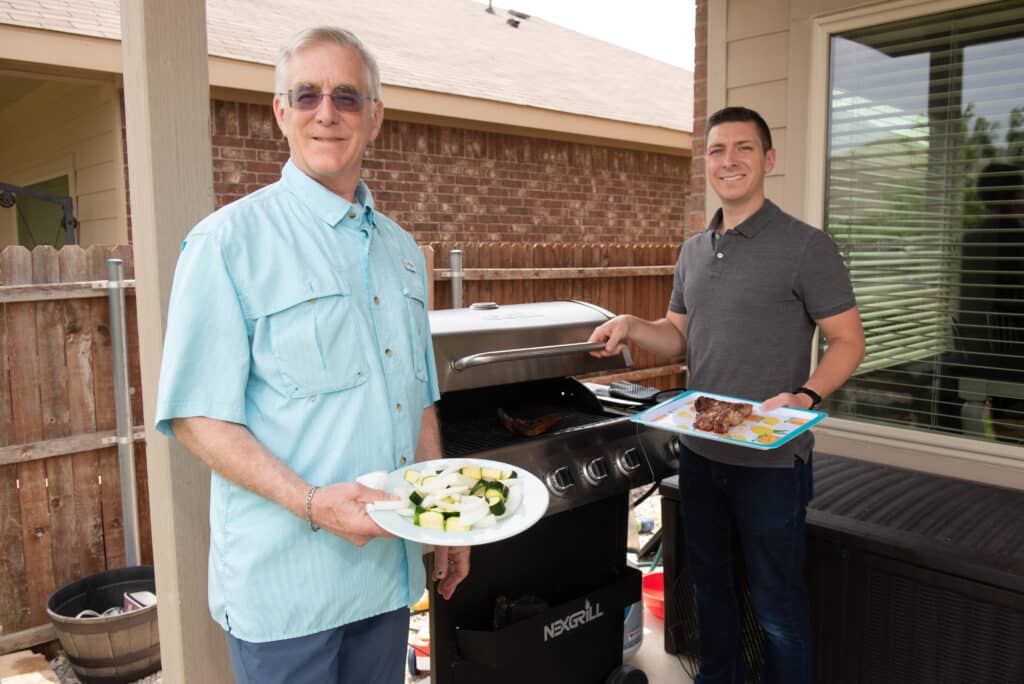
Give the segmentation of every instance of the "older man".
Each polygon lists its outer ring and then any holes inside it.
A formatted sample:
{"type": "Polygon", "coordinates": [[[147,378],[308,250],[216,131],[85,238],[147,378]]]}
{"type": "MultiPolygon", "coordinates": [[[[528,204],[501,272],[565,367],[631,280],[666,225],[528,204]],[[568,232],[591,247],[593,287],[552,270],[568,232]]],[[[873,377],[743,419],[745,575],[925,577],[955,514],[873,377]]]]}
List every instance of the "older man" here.
{"type": "MultiPolygon", "coordinates": [[[[346,30],[322,27],[297,33],[279,52],[274,113],[291,151],[280,181],[214,213],[195,227],[183,244],[171,298],[157,410],[158,429],[175,437],[212,468],[209,599],[212,616],[225,629],[238,682],[394,684],[403,680],[409,606],[422,594],[424,579],[419,546],[389,537],[366,513],[366,504],[389,496],[355,482],[360,474],[441,456],[438,425],[433,405],[439,395],[427,318],[425,261],[409,233],[374,209],[373,197],[360,175],[364,153],[382,126],[383,109],[377,63],[358,39],[346,30]]],[[[435,550],[440,593],[447,598],[469,571],[469,549],[439,547],[435,550]]]]}

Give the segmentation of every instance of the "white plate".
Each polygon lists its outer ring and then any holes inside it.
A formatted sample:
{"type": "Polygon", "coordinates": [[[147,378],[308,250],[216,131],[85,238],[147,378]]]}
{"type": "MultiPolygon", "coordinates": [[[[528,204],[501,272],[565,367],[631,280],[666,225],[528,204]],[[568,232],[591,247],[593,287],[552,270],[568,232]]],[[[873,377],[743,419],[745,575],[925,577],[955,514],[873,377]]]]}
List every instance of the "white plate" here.
{"type": "MultiPolygon", "coordinates": [[[[445,468],[451,467],[476,466],[505,470],[514,470],[523,482],[523,500],[518,509],[507,517],[499,519],[494,527],[474,529],[464,532],[451,532],[420,527],[414,524],[410,518],[406,518],[391,510],[371,510],[368,515],[384,529],[398,537],[426,544],[453,546],[470,546],[490,543],[514,536],[528,529],[545,514],[549,503],[549,494],[547,488],[538,478],[521,467],[484,459],[460,458],[442,459],[445,468]]],[[[383,489],[390,492],[399,485],[407,484],[404,479],[405,470],[421,470],[427,463],[413,463],[388,474],[385,485],[383,489]]]]}

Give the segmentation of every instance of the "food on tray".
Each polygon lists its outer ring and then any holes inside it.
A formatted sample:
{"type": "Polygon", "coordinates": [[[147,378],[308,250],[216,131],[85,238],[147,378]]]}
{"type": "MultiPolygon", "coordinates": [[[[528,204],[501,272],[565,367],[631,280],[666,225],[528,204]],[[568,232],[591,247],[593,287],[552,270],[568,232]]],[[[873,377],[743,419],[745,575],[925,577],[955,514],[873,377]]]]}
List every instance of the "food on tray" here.
{"type": "Polygon", "coordinates": [[[695,429],[721,434],[725,434],[732,426],[740,425],[744,420],[752,414],[753,407],[750,403],[740,402],[729,402],[715,399],[705,396],[698,397],[694,404],[697,414],[694,424],[695,429]]]}
{"type": "Polygon", "coordinates": [[[523,483],[514,469],[501,470],[462,463],[453,465],[438,459],[404,471],[404,483],[392,490],[401,499],[367,504],[373,510],[393,510],[420,527],[451,532],[464,532],[479,528],[492,527],[502,519],[514,513],[523,501],[523,483]]]}
{"type": "Polygon", "coordinates": [[[533,419],[515,418],[499,407],[497,411],[498,418],[504,427],[511,432],[524,436],[531,437],[540,435],[548,431],[556,425],[561,420],[561,416],[556,413],[549,414],[533,419]]]}
{"type": "Polygon", "coordinates": [[[764,450],[774,449],[798,436],[826,417],[822,412],[786,407],[763,411],[757,403],[749,400],[695,390],[691,390],[630,418],[635,422],[662,428],[704,439],[730,443],[748,448],[764,450]]]}

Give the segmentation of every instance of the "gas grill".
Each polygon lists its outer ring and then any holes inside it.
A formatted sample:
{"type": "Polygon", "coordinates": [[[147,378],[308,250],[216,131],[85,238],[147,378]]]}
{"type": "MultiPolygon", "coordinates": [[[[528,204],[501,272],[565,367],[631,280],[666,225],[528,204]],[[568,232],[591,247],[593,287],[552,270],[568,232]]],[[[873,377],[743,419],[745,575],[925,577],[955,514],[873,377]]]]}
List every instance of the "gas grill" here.
{"type": "Polygon", "coordinates": [[[640,573],[625,564],[629,490],[660,480],[676,471],[677,445],[669,433],[651,430],[606,412],[595,396],[572,376],[619,370],[632,364],[628,354],[598,360],[588,353],[602,345],[585,342],[594,328],[613,314],[581,301],[563,301],[516,305],[477,304],[465,309],[431,311],[430,320],[442,398],[438,406],[445,457],[473,457],[505,462],[533,473],[546,484],[551,494],[548,512],[535,526],[511,539],[473,548],[471,573],[448,602],[431,593],[431,681],[437,684],[498,684],[528,681],[538,684],[596,684],[646,681],[641,673],[622,670],[623,612],[640,599],[640,573]],[[528,438],[507,429],[498,417],[498,410],[526,422],[557,415],[558,421],[546,433],[528,438]]]}

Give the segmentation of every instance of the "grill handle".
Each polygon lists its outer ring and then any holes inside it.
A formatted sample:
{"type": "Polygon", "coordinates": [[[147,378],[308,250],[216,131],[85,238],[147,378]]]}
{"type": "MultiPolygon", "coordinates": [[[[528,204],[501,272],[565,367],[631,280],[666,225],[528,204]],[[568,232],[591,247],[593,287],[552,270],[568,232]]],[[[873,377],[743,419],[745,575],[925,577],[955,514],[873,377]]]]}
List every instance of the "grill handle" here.
{"type": "Polygon", "coordinates": [[[451,362],[452,369],[458,372],[472,368],[497,363],[527,360],[600,350],[606,346],[604,342],[586,342],[576,343],[483,352],[463,357],[451,362]]]}

